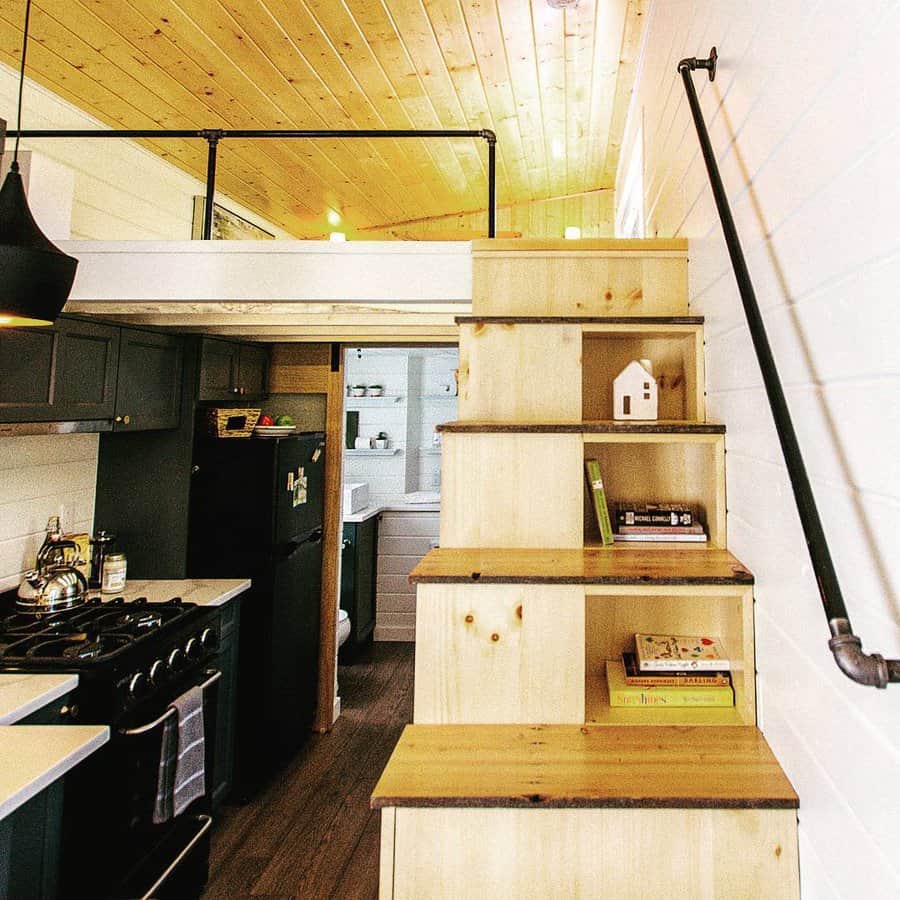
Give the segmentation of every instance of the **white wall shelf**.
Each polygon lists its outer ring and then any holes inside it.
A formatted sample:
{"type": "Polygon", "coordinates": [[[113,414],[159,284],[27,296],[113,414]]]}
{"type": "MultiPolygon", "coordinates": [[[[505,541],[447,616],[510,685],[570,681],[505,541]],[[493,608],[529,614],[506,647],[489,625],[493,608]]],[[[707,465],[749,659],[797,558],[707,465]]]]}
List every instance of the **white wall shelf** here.
{"type": "Polygon", "coordinates": [[[384,396],[360,397],[355,397],[349,396],[345,397],[345,408],[351,409],[355,407],[368,407],[391,406],[405,398],[403,395],[382,395],[384,396]]]}
{"type": "Polygon", "coordinates": [[[389,457],[400,453],[401,448],[389,448],[385,449],[344,449],[345,455],[352,457],[362,456],[371,457],[389,457]]]}
{"type": "Polygon", "coordinates": [[[418,448],[419,455],[430,456],[440,456],[442,451],[441,448],[421,447],[423,448],[418,448]]]}
{"type": "Polygon", "coordinates": [[[451,400],[455,401],[459,399],[457,394],[442,393],[440,394],[428,394],[422,395],[422,400],[451,400]]]}

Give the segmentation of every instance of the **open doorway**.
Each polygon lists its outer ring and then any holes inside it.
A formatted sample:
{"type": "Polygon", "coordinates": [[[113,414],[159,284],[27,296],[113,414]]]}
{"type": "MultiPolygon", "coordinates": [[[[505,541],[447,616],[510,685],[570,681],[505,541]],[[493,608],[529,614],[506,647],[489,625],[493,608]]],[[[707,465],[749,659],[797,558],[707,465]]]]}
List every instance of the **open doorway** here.
{"type": "Polygon", "coordinates": [[[457,393],[458,347],[345,347],[344,361],[344,415],[342,545],[339,638],[339,690],[341,668],[370,660],[373,643],[415,641],[415,591],[407,577],[420,559],[439,543],[441,436],[436,426],[457,419],[457,393]]]}

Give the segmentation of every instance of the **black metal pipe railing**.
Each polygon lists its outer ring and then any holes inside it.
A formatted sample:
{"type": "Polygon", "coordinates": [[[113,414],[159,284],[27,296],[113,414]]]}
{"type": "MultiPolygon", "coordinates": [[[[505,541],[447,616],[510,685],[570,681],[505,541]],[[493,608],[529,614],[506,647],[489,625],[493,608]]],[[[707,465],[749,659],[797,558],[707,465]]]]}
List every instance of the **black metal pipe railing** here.
{"type": "Polygon", "coordinates": [[[254,139],[337,139],[360,138],[368,139],[391,138],[475,138],[484,140],[488,145],[488,238],[496,237],[496,133],[489,129],[470,130],[458,129],[359,129],[329,130],[263,129],[201,129],[187,130],[147,129],[127,130],[105,129],[65,129],[7,131],[8,137],[81,139],[110,138],[141,139],[187,139],[198,138],[206,140],[208,145],[205,214],[203,226],[203,239],[211,239],[213,200],[219,142],[227,138],[254,139]]]}
{"type": "Polygon", "coordinates": [[[863,653],[861,640],[853,633],[839,583],[765,327],[693,81],[692,72],[697,69],[706,70],[713,82],[717,68],[717,51],[713,46],[707,59],[687,58],[679,61],[678,70],[682,77],[731,261],[793,491],[820,595],[832,636],[828,644],[838,666],[845,675],[861,684],[883,688],[892,682],[900,682],[900,660],[886,660],[878,653],[863,653]]]}

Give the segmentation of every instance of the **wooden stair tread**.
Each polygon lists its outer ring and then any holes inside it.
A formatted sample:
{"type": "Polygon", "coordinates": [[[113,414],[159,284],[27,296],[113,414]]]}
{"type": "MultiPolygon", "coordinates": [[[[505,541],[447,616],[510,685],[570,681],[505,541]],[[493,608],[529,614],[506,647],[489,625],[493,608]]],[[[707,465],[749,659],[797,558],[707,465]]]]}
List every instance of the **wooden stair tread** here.
{"type": "Polygon", "coordinates": [[[440,548],[430,551],[413,569],[409,577],[411,583],[472,583],[493,584],[514,583],[678,585],[701,584],[753,584],[753,575],[728,550],[694,546],[683,548],[651,547],[627,544],[613,547],[578,549],[472,549],[440,548]]]}
{"type": "Polygon", "coordinates": [[[372,807],[660,808],[789,809],[798,807],[798,797],[760,732],[756,727],[694,727],[672,726],[597,727],[572,725],[407,725],[372,795],[372,807]]]}
{"type": "Polygon", "coordinates": [[[596,325],[632,325],[644,327],[649,325],[664,326],[703,326],[705,317],[699,316],[545,316],[510,316],[488,315],[482,316],[468,315],[455,317],[456,324],[569,324],[596,325]]]}
{"type": "Polygon", "coordinates": [[[686,255],[688,250],[688,240],[681,238],[659,239],[586,238],[577,240],[553,239],[494,238],[472,240],[473,254],[521,252],[539,252],[544,251],[580,253],[585,251],[620,252],[638,255],[645,254],[649,255],[661,252],[676,252],[686,255]]]}
{"type": "Polygon", "coordinates": [[[678,420],[631,421],[609,420],[596,420],[564,423],[551,422],[537,423],[503,422],[470,420],[449,422],[438,425],[436,430],[446,433],[567,433],[590,434],[656,434],[669,435],[724,434],[726,430],[724,424],[712,423],[690,422],[678,420]]]}

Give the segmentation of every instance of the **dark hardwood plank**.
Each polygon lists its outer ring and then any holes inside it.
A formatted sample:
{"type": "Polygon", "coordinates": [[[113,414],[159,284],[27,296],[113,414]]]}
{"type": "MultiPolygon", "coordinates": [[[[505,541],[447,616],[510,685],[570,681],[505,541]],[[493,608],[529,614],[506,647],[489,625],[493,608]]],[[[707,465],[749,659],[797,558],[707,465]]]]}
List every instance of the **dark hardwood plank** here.
{"type": "Polygon", "coordinates": [[[255,800],[244,806],[227,807],[220,816],[213,835],[210,878],[203,900],[246,898],[373,900],[377,897],[380,814],[369,809],[369,797],[405,725],[412,720],[413,644],[378,643],[358,663],[338,669],[343,713],[330,734],[313,735],[304,749],[255,800]]]}

